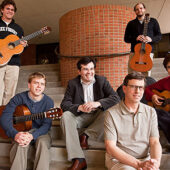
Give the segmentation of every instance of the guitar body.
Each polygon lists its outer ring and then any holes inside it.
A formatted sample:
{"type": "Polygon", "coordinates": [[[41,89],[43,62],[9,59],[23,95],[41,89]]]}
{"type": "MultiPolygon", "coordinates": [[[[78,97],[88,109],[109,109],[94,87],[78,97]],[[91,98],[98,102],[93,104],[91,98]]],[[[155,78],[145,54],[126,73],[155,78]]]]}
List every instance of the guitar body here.
{"type": "Polygon", "coordinates": [[[24,49],[24,47],[20,44],[16,46],[11,42],[13,42],[19,40],[19,37],[15,35],[11,34],[12,35],[8,35],[5,39],[0,39],[0,66],[2,66],[8,63],[11,58],[13,55],[22,53],[22,52],[24,49]]]}
{"type": "Polygon", "coordinates": [[[153,65],[152,61],[150,57],[150,54],[152,50],[152,48],[150,44],[145,44],[145,51],[143,51],[141,50],[142,46],[142,43],[138,43],[138,45],[137,43],[134,49],[135,53],[133,57],[131,58],[130,63],[130,67],[134,70],[140,72],[145,72],[151,70],[151,69],[153,65]]]}
{"type": "MultiPolygon", "coordinates": [[[[31,113],[28,108],[24,105],[19,105],[21,106],[17,106],[14,113],[13,114],[13,127],[18,131],[29,131],[32,127],[32,120],[42,119],[46,118],[53,119],[60,119],[63,113],[62,109],[58,108],[52,108],[45,112],[38,113],[32,114],[31,113]]],[[[4,130],[0,127],[0,136],[3,138],[8,138],[8,136],[6,135],[4,130]]],[[[0,106],[0,117],[5,107],[6,106],[0,106]]]]}
{"type": "MultiPolygon", "coordinates": [[[[18,124],[13,124],[13,126],[16,130],[21,131],[27,131],[31,129],[32,127],[32,121],[24,121],[26,122],[16,123],[18,124]]],[[[26,106],[22,105],[18,106],[17,106],[13,115],[17,117],[20,116],[24,116],[29,115],[31,114],[29,110],[26,106]]],[[[8,138],[8,136],[6,135],[4,130],[0,127],[0,136],[3,138],[8,138]]],[[[0,117],[2,113],[5,108],[5,106],[0,106],[0,117]]]]}
{"type": "Polygon", "coordinates": [[[9,61],[13,55],[22,53],[24,49],[23,45],[20,44],[20,41],[24,41],[25,39],[27,41],[41,34],[48,34],[51,30],[51,28],[46,26],[47,27],[40,28],[42,29],[38,31],[26,36],[27,37],[22,37],[21,39],[17,36],[13,34],[9,35],[4,39],[0,39],[0,66],[6,65],[9,61]]]}
{"type": "Polygon", "coordinates": [[[148,102],[148,106],[149,104],[150,106],[158,108],[164,110],[168,112],[170,111],[170,91],[165,90],[165,91],[160,92],[156,90],[153,90],[153,93],[156,94],[161,97],[165,99],[165,104],[162,106],[155,105],[157,106],[153,105],[153,103],[152,102],[148,102]]]}

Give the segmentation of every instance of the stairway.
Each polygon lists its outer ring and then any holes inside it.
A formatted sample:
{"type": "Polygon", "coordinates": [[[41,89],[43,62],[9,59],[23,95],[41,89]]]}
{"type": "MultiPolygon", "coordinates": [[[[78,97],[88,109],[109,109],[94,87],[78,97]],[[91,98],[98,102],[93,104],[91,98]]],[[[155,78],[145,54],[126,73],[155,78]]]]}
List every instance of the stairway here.
{"type": "Polygon", "coordinates": [[[165,58],[154,58],[153,63],[153,67],[151,71],[151,77],[152,77],[157,81],[167,76],[168,76],[168,74],[163,66],[163,59],[165,58]]]}
{"type": "MultiPolygon", "coordinates": [[[[61,101],[64,95],[65,88],[61,87],[61,84],[59,80],[59,65],[57,64],[48,64],[46,65],[25,66],[21,66],[20,70],[20,74],[17,88],[16,93],[18,93],[27,90],[27,83],[28,75],[33,72],[38,71],[43,72],[47,77],[47,86],[45,92],[48,95],[54,100],[56,108],[57,107],[59,107],[61,101]]],[[[67,153],[65,148],[65,144],[60,126],[59,125],[59,121],[53,121],[53,125],[51,129],[52,139],[52,146],[50,150],[51,159],[50,166],[50,170],[66,170],[71,164],[67,160],[67,153]]],[[[104,163],[105,150],[104,143],[102,142],[93,141],[89,141],[90,146],[88,150],[84,151],[87,160],[88,166],[88,170],[106,170],[104,163]]],[[[10,165],[9,164],[9,153],[11,145],[10,139],[6,140],[0,138],[0,170],[2,170],[9,169],[10,165]]],[[[154,59],[154,65],[153,67],[151,76],[157,80],[167,76],[167,72],[163,69],[162,64],[162,59],[154,59]]],[[[170,154],[165,152],[164,151],[161,163],[161,170],[169,170],[170,168],[170,154]]],[[[29,156],[31,159],[34,152],[34,150],[32,150],[30,155],[29,156]]],[[[161,142],[165,145],[166,145],[166,141],[161,142]]],[[[33,164],[29,163],[30,167],[33,164]]]]}

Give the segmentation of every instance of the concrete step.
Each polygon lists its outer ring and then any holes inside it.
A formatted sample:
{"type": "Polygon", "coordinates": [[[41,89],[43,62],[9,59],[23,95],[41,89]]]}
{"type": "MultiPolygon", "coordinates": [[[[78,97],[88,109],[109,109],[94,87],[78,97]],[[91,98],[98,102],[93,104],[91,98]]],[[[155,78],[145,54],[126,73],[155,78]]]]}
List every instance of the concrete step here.
{"type": "Polygon", "coordinates": [[[154,58],[153,60],[153,64],[157,63],[162,64],[164,59],[165,58],[154,58]]]}
{"type": "Polygon", "coordinates": [[[153,63],[153,67],[151,71],[151,77],[152,77],[157,81],[167,76],[168,75],[165,69],[165,67],[164,69],[162,62],[163,64],[163,59],[165,58],[154,58],[153,63]]]}
{"type": "MultiPolygon", "coordinates": [[[[84,153],[85,154],[87,163],[89,168],[96,168],[98,167],[102,169],[105,169],[104,163],[105,161],[105,150],[101,150],[89,149],[90,150],[85,150],[84,153]]],[[[67,160],[67,152],[65,148],[60,147],[56,147],[52,146],[50,150],[51,161],[50,166],[51,167],[56,168],[59,166],[53,166],[60,162],[63,168],[66,168],[71,165],[70,164],[67,160]]],[[[1,142],[0,147],[1,152],[0,155],[0,167],[9,167],[9,153],[11,145],[11,144],[6,143],[2,144],[1,142]]],[[[169,169],[170,165],[170,161],[167,160],[170,160],[170,154],[163,154],[162,156],[161,165],[160,169],[162,170],[169,169]]],[[[34,155],[34,150],[31,150],[32,153],[29,156],[30,159],[33,153],[34,155]]]]}
{"type": "MultiPolygon", "coordinates": [[[[65,92],[65,88],[63,87],[49,87],[51,88],[46,88],[44,92],[46,95],[53,95],[64,94],[65,92]]],[[[26,91],[29,89],[27,88],[18,88],[16,91],[16,93],[20,93],[21,92],[26,91]]]]}
{"type": "MultiPolygon", "coordinates": [[[[49,71],[43,72],[47,78],[47,76],[58,76],[59,75],[59,71],[55,70],[51,71],[52,70],[47,70],[49,71]]],[[[24,77],[28,77],[29,73],[30,74],[34,72],[31,70],[27,71],[21,71],[19,75],[21,78],[24,77]]],[[[40,70],[41,72],[41,69],[40,70]]]]}
{"type": "Polygon", "coordinates": [[[58,69],[60,67],[59,64],[42,64],[38,65],[31,65],[21,66],[20,68],[23,70],[35,69],[36,67],[36,69],[39,68],[46,68],[44,69],[49,68],[49,69],[52,68],[57,68],[58,69]]]}
{"type": "MultiPolygon", "coordinates": [[[[50,164],[50,168],[48,169],[53,170],[67,170],[67,168],[71,166],[71,163],[69,162],[63,162],[55,161],[51,161],[50,164]]],[[[10,162],[8,157],[0,157],[0,170],[9,170],[10,168],[10,162]]],[[[88,164],[87,166],[88,166],[87,170],[106,170],[106,169],[103,165],[101,168],[101,165],[88,164]]],[[[30,170],[30,168],[28,169],[30,170]]]]}
{"type": "Polygon", "coordinates": [[[59,94],[55,95],[51,94],[52,95],[49,95],[52,99],[53,100],[56,102],[61,102],[64,97],[64,94],[59,94]]]}
{"type": "MultiPolygon", "coordinates": [[[[50,168],[53,167],[53,169],[55,168],[54,163],[55,165],[58,164],[59,162],[63,165],[62,167],[63,169],[66,168],[71,165],[69,161],[68,163],[67,156],[67,152],[64,146],[65,144],[66,143],[62,144],[63,140],[56,140],[52,140],[57,142],[52,143],[52,148],[51,146],[50,153],[51,161],[50,168]],[[64,145],[62,146],[57,146],[59,147],[53,146],[57,143],[60,145],[64,145]]],[[[104,162],[105,150],[101,150],[89,149],[90,150],[85,150],[84,153],[87,159],[86,160],[89,167],[90,168],[98,167],[104,169],[105,169],[104,164],[104,162]]],[[[0,143],[0,151],[1,149],[0,158],[0,168],[3,167],[9,167],[9,154],[11,146],[11,144],[9,143],[0,143]]],[[[28,159],[31,159],[35,153],[35,151],[32,147],[31,150],[28,156],[28,159]]],[[[57,165],[56,167],[58,167],[57,165]]]]}
{"type": "MultiPolygon", "coordinates": [[[[59,81],[55,81],[53,82],[47,82],[46,88],[59,87],[61,87],[61,82],[59,81]]],[[[24,82],[22,83],[18,83],[17,88],[27,88],[28,86],[28,82],[24,82]]]]}
{"type": "MultiPolygon", "coordinates": [[[[67,163],[63,164],[63,162],[59,162],[51,161],[50,166],[50,170],[67,170],[68,167],[71,166],[71,163],[67,163]]],[[[106,168],[104,167],[102,167],[99,165],[88,164],[88,166],[87,170],[106,170],[106,168]]]]}
{"type": "MultiPolygon", "coordinates": [[[[59,80],[59,76],[57,75],[50,75],[46,77],[48,83],[49,82],[58,82],[59,80]]],[[[28,82],[28,77],[29,75],[25,76],[21,77],[23,76],[19,77],[18,83],[21,83],[25,81],[26,82],[28,82]]]]}

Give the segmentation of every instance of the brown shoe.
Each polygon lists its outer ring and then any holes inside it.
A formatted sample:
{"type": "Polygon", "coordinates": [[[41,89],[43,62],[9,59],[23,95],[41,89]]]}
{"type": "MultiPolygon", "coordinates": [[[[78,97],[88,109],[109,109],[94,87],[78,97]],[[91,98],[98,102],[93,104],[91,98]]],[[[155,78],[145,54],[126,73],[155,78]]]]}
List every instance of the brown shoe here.
{"type": "Polygon", "coordinates": [[[88,143],[88,136],[84,134],[83,133],[80,137],[80,145],[83,150],[85,150],[89,148],[88,143]]]}
{"type": "Polygon", "coordinates": [[[88,167],[87,166],[85,158],[84,161],[80,163],[78,159],[75,159],[71,167],[70,167],[66,170],[84,170],[88,167]]]}

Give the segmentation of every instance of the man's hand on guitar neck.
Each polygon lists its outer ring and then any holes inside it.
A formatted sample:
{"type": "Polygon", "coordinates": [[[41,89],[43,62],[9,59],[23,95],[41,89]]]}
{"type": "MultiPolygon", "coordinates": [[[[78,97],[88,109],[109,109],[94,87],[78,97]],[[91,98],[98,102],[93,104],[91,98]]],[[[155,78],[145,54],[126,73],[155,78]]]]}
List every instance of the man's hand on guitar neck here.
{"type": "Polygon", "coordinates": [[[139,41],[146,43],[152,42],[152,40],[149,36],[139,35],[136,40],[139,41]]]}
{"type": "Polygon", "coordinates": [[[161,101],[165,99],[155,94],[152,96],[152,102],[154,105],[161,106],[163,102],[161,101]]]}
{"type": "Polygon", "coordinates": [[[29,145],[33,138],[32,134],[28,132],[20,132],[16,134],[14,139],[20,146],[25,147],[29,145]]]}
{"type": "Polygon", "coordinates": [[[20,40],[20,44],[24,47],[28,46],[28,44],[26,40],[22,40],[21,42],[20,40]]]}

